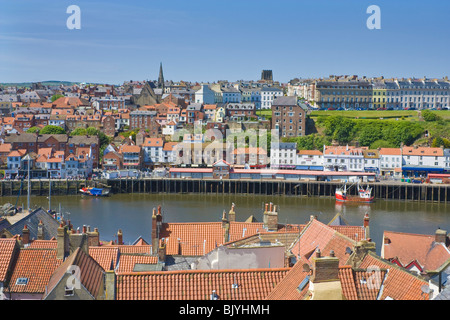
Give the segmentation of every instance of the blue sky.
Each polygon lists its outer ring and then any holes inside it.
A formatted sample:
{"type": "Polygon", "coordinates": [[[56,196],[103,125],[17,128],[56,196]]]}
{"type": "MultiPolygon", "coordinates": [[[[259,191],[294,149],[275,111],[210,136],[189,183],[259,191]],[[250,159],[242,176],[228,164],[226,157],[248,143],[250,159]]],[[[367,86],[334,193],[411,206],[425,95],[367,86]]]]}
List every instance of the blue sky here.
{"type": "Polygon", "coordinates": [[[441,77],[449,75],[450,30],[448,24],[450,1],[434,0],[370,0],[271,0],[231,0],[227,1],[205,0],[166,0],[162,1],[144,0],[125,1],[43,0],[0,0],[0,82],[15,82],[57,80],[113,83],[118,84],[128,80],[152,80],[158,78],[159,62],[163,63],[165,78],[176,81],[258,80],[263,69],[272,69],[275,80],[286,82],[296,77],[326,77],[331,74],[343,74],[394,77],[441,77]],[[370,15],[365,10],[373,3],[381,8],[381,30],[369,30],[365,24],[370,15]],[[70,15],[65,12],[69,5],[78,5],[81,10],[81,30],[69,30],[65,24],[70,15]]]}

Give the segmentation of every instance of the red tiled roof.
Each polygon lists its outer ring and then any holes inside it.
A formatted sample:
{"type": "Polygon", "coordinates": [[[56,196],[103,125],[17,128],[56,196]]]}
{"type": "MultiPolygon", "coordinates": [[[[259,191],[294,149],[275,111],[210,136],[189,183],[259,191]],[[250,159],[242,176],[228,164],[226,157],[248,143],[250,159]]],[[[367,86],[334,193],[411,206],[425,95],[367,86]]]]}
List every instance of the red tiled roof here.
{"type": "Polygon", "coordinates": [[[119,257],[119,250],[117,246],[97,246],[99,247],[89,246],[89,254],[105,271],[114,270],[117,264],[119,257]]]}
{"type": "Polygon", "coordinates": [[[435,235],[430,235],[414,234],[398,232],[385,231],[383,236],[389,238],[389,244],[383,244],[383,258],[386,259],[396,258],[405,266],[416,259],[425,270],[436,270],[450,258],[450,252],[446,246],[442,243],[435,243],[435,235]]]}
{"type": "Polygon", "coordinates": [[[56,249],[57,247],[57,241],[55,240],[33,240],[28,244],[27,248],[44,249],[56,249]]]}
{"type": "Polygon", "coordinates": [[[141,151],[141,147],[140,146],[132,145],[122,145],[120,148],[120,152],[123,153],[139,153],[141,151]]]}
{"type": "Polygon", "coordinates": [[[0,239],[0,282],[4,282],[11,263],[11,261],[16,243],[16,239],[0,239]]]}
{"type": "Polygon", "coordinates": [[[48,283],[48,288],[47,292],[50,293],[57,285],[67,272],[68,268],[71,266],[77,266],[79,269],[79,280],[83,286],[95,299],[103,289],[101,285],[103,282],[103,277],[104,271],[100,265],[91,257],[78,247],[54,272],[48,283]]]}
{"type": "Polygon", "coordinates": [[[148,255],[124,254],[120,256],[120,258],[117,273],[129,273],[133,272],[133,270],[136,264],[155,264],[159,261],[157,256],[148,255]]]}
{"type": "Polygon", "coordinates": [[[320,249],[323,253],[328,255],[331,250],[335,251],[335,255],[339,260],[340,266],[345,265],[348,259],[348,254],[346,254],[346,248],[348,247],[352,248],[357,242],[334,229],[343,229],[342,226],[329,226],[322,223],[315,218],[311,223],[304,228],[298,241],[290,249],[293,254],[309,260],[309,257],[314,253],[316,249],[320,249]]]}
{"type": "Polygon", "coordinates": [[[379,150],[379,154],[382,155],[401,155],[401,149],[399,148],[380,148],[379,150]]]}
{"type": "Polygon", "coordinates": [[[394,264],[383,260],[375,256],[371,253],[368,253],[359,267],[364,269],[377,267],[381,269],[388,269],[388,272],[382,284],[383,288],[380,299],[383,300],[389,297],[395,300],[427,300],[430,298],[425,294],[423,294],[421,287],[424,285],[428,285],[428,282],[417,277],[394,264]]]}
{"type": "Polygon", "coordinates": [[[30,249],[21,249],[11,277],[10,290],[13,293],[44,293],[47,285],[54,271],[62,262],[62,260],[56,258],[56,250],[52,249],[30,249]],[[28,278],[28,283],[25,285],[16,284],[18,278],[28,278]]]}
{"type": "Polygon", "coordinates": [[[427,156],[443,156],[443,149],[441,148],[421,147],[403,147],[402,151],[403,155],[427,156]]]}
{"type": "Polygon", "coordinates": [[[159,138],[146,138],[142,146],[145,147],[163,147],[164,144],[163,139],[159,138]]]}
{"type": "Polygon", "coordinates": [[[3,143],[5,144],[0,144],[0,152],[10,152],[11,150],[12,145],[9,143],[3,143]]]}
{"type": "Polygon", "coordinates": [[[272,289],[282,280],[289,270],[288,268],[274,269],[259,269],[219,270],[210,270],[206,271],[198,270],[151,272],[118,275],[116,285],[117,300],[209,300],[214,289],[220,300],[260,300],[265,299],[272,289]],[[237,288],[233,288],[233,284],[237,284],[237,288]]]}

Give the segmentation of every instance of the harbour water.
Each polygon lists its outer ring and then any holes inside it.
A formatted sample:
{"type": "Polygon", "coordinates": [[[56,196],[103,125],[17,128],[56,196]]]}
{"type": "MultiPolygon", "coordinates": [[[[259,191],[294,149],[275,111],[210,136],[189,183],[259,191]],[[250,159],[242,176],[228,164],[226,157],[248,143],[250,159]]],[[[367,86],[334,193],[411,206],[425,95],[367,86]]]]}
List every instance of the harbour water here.
{"type": "MultiPolygon", "coordinates": [[[[310,215],[315,215],[322,223],[328,223],[338,212],[351,225],[362,225],[364,215],[367,211],[370,216],[370,235],[377,245],[377,250],[379,254],[383,230],[425,234],[433,234],[438,227],[450,231],[450,205],[446,203],[421,202],[386,200],[378,200],[371,204],[337,204],[334,199],[327,197],[267,196],[259,195],[164,194],[150,194],[136,193],[134,194],[116,194],[109,197],[97,198],[76,195],[70,196],[51,196],[52,209],[58,210],[60,204],[66,219],[70,219],[75,228],[85,225],[99,229],[101,240],[115,240],[118,229],[123,230],[123,238],[125,243],[132,243],[141,235],[146,241],[151,242],[151,220],[152,208],[161,205],[164,222],[216,222],[221,221],[223,210],[229,211],[231,204],[235,203],[236,221],[244,221],[252,214],[258,221],[262,221],[264,202],[272,202],[279,206],[279,223],[288,224],[305,224],[309,219],[310,215]]],[[[48,210],[48,198],[43,196],[31,196],[32,207],[38,206],[48,210]]],[[[15,204],[17,197],[1,197],[0,206],[8,202],[15,204]]],[[[20,197],[18,201],[19,206],[27,203],[26,197],[20,197]]]]}

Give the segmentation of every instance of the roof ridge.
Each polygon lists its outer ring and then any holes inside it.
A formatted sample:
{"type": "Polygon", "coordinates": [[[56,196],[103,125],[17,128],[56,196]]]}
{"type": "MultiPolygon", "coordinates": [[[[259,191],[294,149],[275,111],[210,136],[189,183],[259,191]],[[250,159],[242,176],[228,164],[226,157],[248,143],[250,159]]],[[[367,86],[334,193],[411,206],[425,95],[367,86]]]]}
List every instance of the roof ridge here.
{"type": "Polygon", "coordinates": [[[233,273],[256,272],[275,272],[288,271],[292,269],[292,267],[286,267],[282,268],[266,268],[244,269],[231,269],[209,270],[180,270],[160,271],[156,271],[134,272],[127,272],[119,274],[122,276],[127,276],[150,275],[158,275],[181,274],[196,274],[219,273],[233,273]]]}

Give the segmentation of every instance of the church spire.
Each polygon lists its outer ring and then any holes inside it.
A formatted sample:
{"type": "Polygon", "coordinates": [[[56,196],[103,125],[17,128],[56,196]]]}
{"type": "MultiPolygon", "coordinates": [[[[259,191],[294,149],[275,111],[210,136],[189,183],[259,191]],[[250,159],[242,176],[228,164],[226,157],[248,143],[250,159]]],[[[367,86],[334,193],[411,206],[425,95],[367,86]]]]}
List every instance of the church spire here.
{"type": "Polygon", "coordinates": [[[160,68],[158,80],[158,88],[164,89],[164,78],[163,74],[162,61],[160,64],[160,68]]]}

